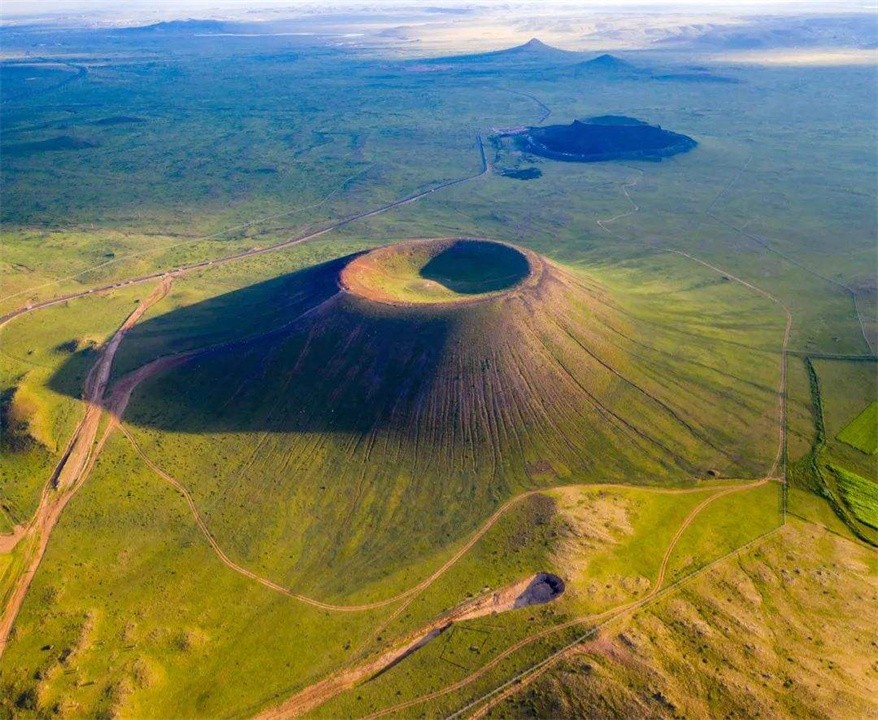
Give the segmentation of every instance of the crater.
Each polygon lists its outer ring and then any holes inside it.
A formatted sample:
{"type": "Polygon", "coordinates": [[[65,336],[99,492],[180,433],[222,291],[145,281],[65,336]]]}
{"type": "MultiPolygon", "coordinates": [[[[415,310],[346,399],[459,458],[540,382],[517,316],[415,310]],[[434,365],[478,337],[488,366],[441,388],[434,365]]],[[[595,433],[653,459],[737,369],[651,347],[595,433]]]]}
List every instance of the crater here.
{"type": "Polygon", "coordinates": [[[540,260],[532,253],[501,242],[479,239],[456,238],[410,241],[380,248],[361,255],[346,266],[340,276],[340,285],[346,292],[380,303],[394,305],[439,305],[480,301],[513,291],[535,275],[540,260]]]}
{"type": "Polygon", "coordinates": [[[532,127],[514,135],[519,149],[549,159],[573,162],[597,162],[613,160],[657,160],[691,150],[697,146],[697,142],[688,136],[666,130],[657,125],[651,125],[638,119],[619,115],[606,115],[590,118],[584,121],[575,120],[572,124],[532,127]]]}

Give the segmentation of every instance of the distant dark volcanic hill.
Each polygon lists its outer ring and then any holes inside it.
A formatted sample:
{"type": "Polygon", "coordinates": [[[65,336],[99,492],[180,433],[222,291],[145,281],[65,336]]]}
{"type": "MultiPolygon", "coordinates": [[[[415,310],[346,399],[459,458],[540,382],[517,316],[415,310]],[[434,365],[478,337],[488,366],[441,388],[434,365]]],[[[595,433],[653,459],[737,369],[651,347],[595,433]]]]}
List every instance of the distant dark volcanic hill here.
{"type": "Polygon", "coordinates": [[[631,63],[616,56],[609,54],[603,54],[575,65],[574,69],[577,74],[610,74],[614,75],[629,74],[635,74],[642,71],[631,63]]]}
{"type": "Polygon", "coordinates": [[[217,33],[227,31],[229,24],[221,21],[209,19],[185,19],[181,20],[163,21],[147,25],[123,27],[117,31],[128,35],[177,34],[208,33],[217,33]]]}
{"type": "Polygon", "coordinates": [[[736,78],[717,74],[709,72],[668,72],[670,73],[656,74],[650,77],[653,80],[663,82],[674,82],[700,84],[739,84],[740,80],[736,78]]]}
{"type": "Polygon", "coordinates": [[[433,62],[445,64],[478,65],[527,64],[538,63],[542,64],[569,63],[582,57],[581,53],[565,50],[548,45],[535,37],[521,45],[489,52],[450,56],[435,58],[425,62],[433,62]]]}
{"type": "Polygon", "coordinates": [[[516,136],[516,143],[521,150],[550,159],[575,162],[595,162],[621,159],[632,160],[657,160],[691,150],[697,146],[697,142],[690,137],[661,128],[630,117],[609,115],[590,118],[584,121],[576,120],[569,125],[558,125],[528,128],[527,131],[516,136]]]}

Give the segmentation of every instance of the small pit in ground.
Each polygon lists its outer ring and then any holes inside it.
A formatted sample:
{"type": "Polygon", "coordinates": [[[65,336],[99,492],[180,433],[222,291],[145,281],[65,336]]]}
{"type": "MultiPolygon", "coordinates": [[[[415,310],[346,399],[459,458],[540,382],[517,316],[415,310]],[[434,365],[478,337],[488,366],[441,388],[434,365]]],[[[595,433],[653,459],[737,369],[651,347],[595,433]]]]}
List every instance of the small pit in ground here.
{"type": "Polygon", "coordinates": [[[565,589],[565,584],[563,580],[556,575],[549,573],[539,573],[534,578],[522,594],[517,597],[514,604],[514,608],[520,608],[534,605],[545,604],[552,601],[561,595],[565,589]]]}

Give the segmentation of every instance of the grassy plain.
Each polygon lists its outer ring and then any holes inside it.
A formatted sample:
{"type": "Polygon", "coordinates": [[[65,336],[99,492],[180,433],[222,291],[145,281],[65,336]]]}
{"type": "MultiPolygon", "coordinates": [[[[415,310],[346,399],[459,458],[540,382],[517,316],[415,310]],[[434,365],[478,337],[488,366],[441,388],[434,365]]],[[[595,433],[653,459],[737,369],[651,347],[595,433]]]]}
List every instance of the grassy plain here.
{"type": "Polygon", "coordinates": [[[872,402],[846,426],[838,433],[837,439],[867,454],[875,454],[878,450],[878,400],[872,402]]]}
{"type": "MultiPolygon", "coordinates": [[[[412,342],[410,325],[380,326],[387,334],[322,335],[319,323],[274,345],[207,357],[148,382],[134,396],[127,425],[150,459],[186,486],[220,547],[241,565],[322,600],[354,602],[392,597],[443,566],[502,501],[524,490],[568,485],[516,504],[458,563],[393,618],[401,603],[350,615],[315,609],[249,580],[219,561],[183,501],[117,433],[59,524],[0,663],[0,709],[9,716],[247,716],[395,641],[467,598],[546,569],[563,574],[569,589],[557,604],[462,623],[384,675],[329,702],[315,716],[357,716],[441,689],[496,661],[476,679],[411,711],[435,715],[451,712],[563,646],[590,624],[558,625],[649,593],[669,541],[702,495],[738,476],[762,477],[775,453],[783,307],[670,250],[684,250],[772,293],[794,316],[790,350],[864,355],[878,344],[874,277],[875,69],[748,68],[734,87],[576,74],[566,68],[503,66],[482,73],[463,66],[424,74],[405,62],[367,60],[336,50],[280,46],[256,50],[241,39],[120,41],[96,32],[74,40],[101,62],[30,65],[26,73],[3,62],[2,312],[62,293],[280,242],[480,169],[476,133],[536,122],[550,108],[553,122],[606,113],[633,115],[698,139],[698,150],[660,163],[576,165],[491,153],[492,173],[329,232],[313,243],[185,274],[122,343],[115,378],[158,356],[266,333],[311,307],[313,268],[357,251],[412,237],[488,236],[550,256],[590,294],[562,311],[596,356],[572,371],[595,397],[653,438],[624,442],[620,427],[598,413],[545,430],[545,415],[510,424],[536,438],[489,469],[478,422],[459,426],[454,463],[412,441],[412,425],[362,429],[331,415],[369,409],[361,396],[346,408],[336,402],[349,369],[393,342],[412,342]],[[611,480],[643,486],[696,486],[692,495],[656,495],[646,488],[578,488],[611,480]],[[593,462],[545,462],[562,444],[585,448],[593,462]],[[503,177],[506,167],[538,167],[535,180],[503,177]],[[547,634],[504,656],[511,644],[552,628],[547,634]]],[[[565,676],[569,697],[547,689],[499,712],[579,714],[581,699],[599,698],[607,712],[671,712],[665,700],[693,715],[831,707],[809,677],[834,678],[851,713],[868,713],[865,619],[874,600],[875,559],[810,525],[794,524],[740,561],[727,560],[689,589],[637,614],[634,646],[599,635],[579,680],[565,676]],[[635,655],[648,671],[630,674],[604,659],[635,655]],[[754,700],[734,689],[763,682],[754,700]],[[743,597],[739,615],[725,599],[743,597]]],[[[79,415],[82,380],[94,354],[148,285],[70,302],[17,319],[3,328],[2,387],[7,421],[34,441],[0,460],[1,531],[27,519],[79,415]]],[[[789,356],[790,510],[843,535],[870,530],[834,513],[820,489],[828,462],[873,481],[875,458],[835,439],[875,394],[874,363],[813,360],[819,404],[806,363],[789,356]]],[[[718,499],[682,534],[668,566],[675,581],[778,525],[780,507],[775,483],[718,499]]],[[[576,357],[571,339],[542,335],[545,357],[576,357]]],[[[480,348],[499,318],[485,317],[458,338],[480,348]]],[[[428,376],[400,366],[383,378],[391,384],[428,376]]],[[[14,573],[22,547],[0,557],[0,573],[14,573]]],[[[415,340],[446,339],[435,328],[415,340]]],[[[517,406],[535,412],[537,394],[517,406]]],[[[540,367],[525,355],[516,368],[540,367]]],[[[533,338],[505,351],[534,348],[533,338]]]]}

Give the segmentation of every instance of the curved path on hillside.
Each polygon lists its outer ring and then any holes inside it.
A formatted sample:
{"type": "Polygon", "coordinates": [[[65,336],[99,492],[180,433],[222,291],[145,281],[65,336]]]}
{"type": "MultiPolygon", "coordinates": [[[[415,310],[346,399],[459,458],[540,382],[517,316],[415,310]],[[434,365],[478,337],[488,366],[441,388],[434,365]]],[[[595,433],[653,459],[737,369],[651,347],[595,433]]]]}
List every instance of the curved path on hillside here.
{"type": "MultiPolygon", "coordinates": [[[[622,606],[613,608],[601,614],[577,618],[566,623],[551,627],[527,637],[511,646],[466,678],[440,690],[377,712],[367,718],[378,718],[390,713],[402,711],[460,689],[476,680],[516,651],[541,638],[570,627],[599,619],[610,614],[620,612],[645,602],[661,589],[672,553],[684,531],[692,524],[701,511],[715,500],[732,493],[750,489],[763,485],[768,479],[766,478],[716,490],[693,509],[679,527],[663,557],[652,591],[642,599],[622,606]]],[[[369,662],[358,668],[345,670],[304,689],[280,705],[257,716],[261,720],[278,720],[300,716],[352,687],[358,682],[373,675],[376,669],[374,662],[369,662]]],[[[639,488],[656,492],[677,493],[708,492],[712,488],[692,488],[676,490],[655,488],[639,488]]],[[[595,485],[583,487],[611,487],[629,489],[633,486],[615,485],[595,485]]],[[[421,628],[412,635],[419,636],[433,628],[431,623],[427,628],[421,628]]],[[[548,488],[542,491],[528,492],[524,496],[552,489],[548,488]]]]}
{"type": "MultiPolygon", "coordinates": [[[[134,386],[152,373],[134,374],[136,382],[125,387],[124,401],[98,444],[94,444],[102,414],[102,405],[114,356],[125,334],[152,304],[162,299],[170,288],[171,276],[164,274],[158,287],[129,317],[106,346],[86,381],[86,397],[89,407],[50,483],[45,489],[31,527],[39,539],[37,553],[18,583],[0,623],[0,655],[4,649],[8,634],[32,578],[44,553],[51,531],[65,505],[85,480],[107,438],[116,426],[134,386]],[[49,501],[52,483],[61,493],[49,501]]],[[[409,597],[426,589],[459,560],[517,502],[540,491],[534,490],[510,499],[493,514],[472,538],[435,572],[417,585],[391,598],[371,603],[344,606],[325,603],[295,593],[253,573],[228,558],[211,535],[188,492],[183,485],[159,469],[139,448],[127,430],[122,429],[151,468],[183,494],[200,528],[218,556],[230,568],[272,589],[323,609],[343,612],[360,611],[379,608],[409,597]]],[[[775,472],[783,454],[785,403],[785,362],[782,363],[780,391],[780,443],[769,473],[761,480],[727,488],[713,494],[694,509],[678,530],[665,554],[653,590],[642,599],[599,615],[580,618],[531,636],[513,646],[468,678],[433,694],[382,711],[375,717],[418,704],[451,692],[475,680],[508,655],[550,632],[624,612],[647,601],[661,590],[670,556],[684,531],[704,508],[720,497],[765,483],[775,472]]],[[[788,315],[782,348],[785,354],[792,320],[788,309],[769,293],[718,268],[680,251],[672,251],[721,273],[781,305],[788,315]]],[[[268,252],[311,239],[353,220],[349,219],[317,233],[265,249],[229,256],[225,262],[259,252],[268,252]]],[[[61,298],[21,310],[0,320],[0,326],[17,315],[70,299],[61,298]]],[[[417,196],[356,216],[360,219],[413,200],[439,188],[435,188],[417,196]]],[[[301,711],[287,702],[276,710],[271,717],[283,717],[301,711]]],[[[679,490],[655,490],[659,492],[699,492],[705,488],[690,488],[679,490]]],[[[204,262],[188,268],[202,267],[212,263],[204,262]]],[[[146,278],[126,283],[144,282],[146,278]]],[[[89,295],[93,290],[78,295],[89,295]]]]}
{"type": "MultiPolygon", "coordinates": [[[[758,487],[768,482],[768,477],[763,479],[725,489],[715,493],[695,507],[681,524],[667,548],[663,556],[656,579],[650,591],[642,598],[609,609],[601,613],[578,617],[564,623],[550,627],[528,636],[510,646],[476,671],[464,678],[439,690],[387,708],[364,717],[363,720],[374,720],[392,713],[400,712],[464,688],[479,679],[511,655],[538,640],[569,628],[588,623],[595,623],[638,608],[650,601],[663,589],[666,572],[672,555],[684,532],[704,509],[714,501],[733,493],[758,487]]],[[[297,711],[286,715],[279,715],[275,717],[293,717],[302,713],[297,711]]]]}
{"type": "Polygon", "coordinates": [[[480,704],[486,702],[469,716],[469,720],[484,718],[490,711],[504,700],[515,695],[566,657],[577,647],[595,635],[600,628],[615,620],[622,619],[631,612],[649,605],[695,579],[713,568],[720,563],[758,545],[779,531],[782,525],[769,531],[706,565],[688,576],[645,599],[636,605],[619,608],[612,613],[594,617],[595,625],[587,632],[536,665],[520,673],[493,691],[471,702],[464,707],[448,716],[445,720],[452,720],[462,716],[480,704]]]}
{"type": "MultiPolygon", "coordinates": [[[[456,564],[509,510],[528,497],[555,489],[548,487],[524,492],[508,500],[495,511],[470,538],[467,542],[433,573],[417,584],[391,597],[367,603],[351,604],[337,604],[329,603],[295,592],[251,571],[230,558],[216,540],[200,513],[190,493],[184,484],[164,471],[150,459],[127,428],[120,424],[120,430],[128,439],[141,458],[151,470],[181,493],[186,501],[197,525],[221,561],[229,568],[275,591],[317,608],[337,612],[361,612],[385,607],[424,591],[456,564]]],[[[698,487],[688,488],[657,488],[615,484],[597,484],[593,486],[605,489],[628,489],[635,488],[662,494],[685,494],[708,491],[713,488],[698,487]]],[[[751,487],[752,482],[734,488],[751,487]]]]}

